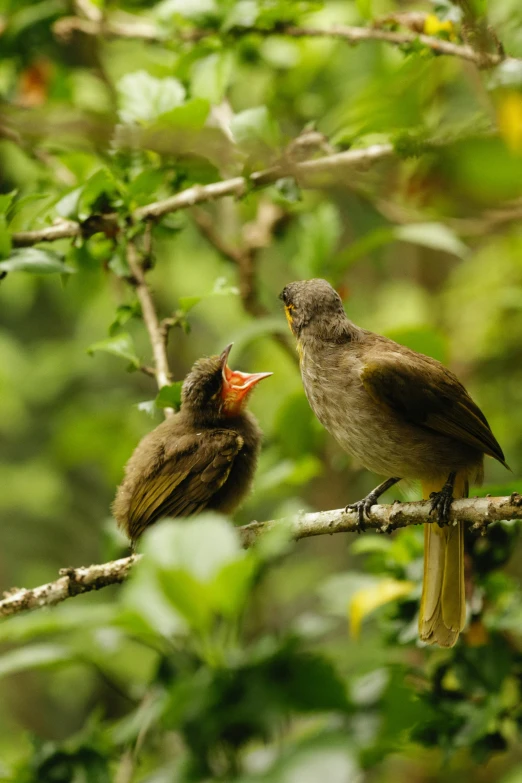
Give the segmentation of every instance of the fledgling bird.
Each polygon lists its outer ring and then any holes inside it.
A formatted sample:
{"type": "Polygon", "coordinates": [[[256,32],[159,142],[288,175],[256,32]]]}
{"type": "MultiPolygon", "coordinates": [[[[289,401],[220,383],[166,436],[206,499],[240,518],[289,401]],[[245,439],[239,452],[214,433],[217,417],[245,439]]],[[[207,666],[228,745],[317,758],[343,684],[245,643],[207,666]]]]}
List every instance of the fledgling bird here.
{"type": "Polygon", "coordinates": [[[343,447],[370,471],[389,477],[365,498],[348,507],[358,511],[360,530],[372,506],[383,492],[402,479],[421,479],[424,498],[432,498],[432,511],[437,513],[439,524],[425,524],[424,578],[419,621],[420,639],[449,648],[455,644],[465,622],[464,553],[463,523],[447,526],[453,498],[467,496],[469,484],[482,482],[484,454],[490,455],[507,467],[502,450],[494,436],[484,415],[455,376],[439,362],[356,325],[347,318],[340,297],[326,280],[315,279],[290,283],[281,293],[289,326],[296,339],[304,388],[311,407],[318,419],[343,447]]]}
{"type": "Polygon", "coordinates": [[[236,509],[250,489],[254,476],[262,435],[255,418],[245,407],[249,395],[258,382],[273,374],[269,372],[250,374],[231,370],[227,363],[232,343],[220,355],[198,359],[183,382],[181,409],[142,439],[126,465],[124,478],[117,491],[112,509],[119,526],[126,532],[133,545],[149,525],[164,517],[192,516],[206,509],[230,513],[236,509]]]}

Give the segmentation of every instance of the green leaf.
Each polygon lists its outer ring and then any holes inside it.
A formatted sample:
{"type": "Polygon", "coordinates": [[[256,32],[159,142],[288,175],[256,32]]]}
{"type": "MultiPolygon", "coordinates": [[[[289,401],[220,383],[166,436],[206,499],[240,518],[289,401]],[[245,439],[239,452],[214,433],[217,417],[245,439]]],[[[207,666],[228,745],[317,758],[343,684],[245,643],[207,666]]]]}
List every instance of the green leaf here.
{"type": "Polygon", "coordinates": [[[230,5],[230,9],[222,25],[222,29],[226,31],[236,27],[253,27],[256,23],[260,9],[258,0],[236,0],[238,1],[230,5]]]}
{"type": "Polygon", "coordinates": [[[51,611],[34,612],[16,615],[3,619],[0,625],[0,642],[24,642],[32,640],[36,637],[60,633],[69,633],[77,629],[98,628],[110,624],[117,614],[118,610],[115,604],[71,606],[65,603],[56,607],[51,611]]]}
{"type": "Polygon", "coordinates": [[[158,119],[158,126],[176,129],[200,130],[204,126],[210,111],[210,102],[201,98],[195,98],[163,114],[158,119]]]}
{"type": "Polygon", "coordinates": [[[157,78],[142,70],[125,74],[119,81],[117,85],[119,100],[119,117],[125,123],[132,123],[149,122],[179,106],[185,101],[185,89],[181,83],[173,77],[157,78]]]}
{"type": "Polygon", "coordinates": [[[36,644],[10,651],[0,657],[0,677],[4,677],[8,675],[30,669],[39,668],[43,668],[67,661],[71,660],[72,656],[72,651],[68,648],[64,646],[55,644],[36,644]]]}
{"type": "Polygon", "coordinates": [[[165,171],[161,169],[155,169],[151,168],[143,171],[138,174],[127,187],[128,197],[134,199],[139,205],[152,201],[156,196],[157,192],[165,182],[165,171]]]}
{"type": "Polygon", "coordinates": [[[215,281],[212,290],[205,294],[183,297],[179,299],[180,308],[183,314],[187,313],[202,300],[214,295],[239,295],[239,289],[235,285],[230,285],[225,277],[218,277],[215,281]]]}
{"type": "Polygon", "coordinates": [[[156,17],[165,22],[169,22],[171,17],[178,15],[191,20],[200,25],[204,26],[219,17],[219,8],[216,0],[163,0],[153,7],[153,12],[156,17]]]}
{"type": "Polygon", "coordinates": [[[84,189],[83,187],[78,187],[68,193],[57,202],[55,206],[55,210],[57,214],[64,218],[72,218],[77,216],[80,197],[84,189]]]}
{"type": "Polygon", "coordinates": [[[201,301],[205,297],[201,296],[189,296],[185,297],[179,297],[179,305],[181,310],[183,314],[186,314],[201,301]]]}
{"type": "Polygon", "coordinates": [[[241,611],[246,601],[257,570],[257,564],[255,556],[251,553],[223,566],[212,582],[210,588],[213,602],[222,614],[231,618],[236,617],[241,611]]]}
{"type": "Polygon", "coordinates": [[[169,602],[187,623],[191,627],[203,631],[210,630],[213,614],[212,609],[213,600],[208,586],[195,579],[193,575],[184,570],[176,569],[172,570],[158,569],[157,576],[165,596],[169,602]]]}
{"type": "Polygon", "coordinates": [[[210,630],[214,615],[236,617],[243,607],[256,569],[257,559],[253,552],[247,553],[242,549],[236,530],[223,518],[216,514],[206,513],[193,520],[180,522],[168,520],[155,526],[144,535],[144,551],[151,566],[155,571],[164,595],[170,604],[189,625],[201,631],[210,630]]]}
{"type": "Polygon", "coordinates": [[[232,79],[235,62],[235,55],[230,49],[222,52],[212,54],[205,58],[199,60],[193,65],[191,83],[193,96],[208,100],[212,105],[219,104],[223,99],[232,79]]]}
{"type": "Polygon", "coordinates": [[[11,235],[7,227],[7,222],[5,214],[0,213],[0,258],[7,258],[10,256],[12,249],[11,235]]]}
{"type": "Polygon", "coordinates": [[[363,18],[368,19],[372,19],[372,0],[356,0],[357,7],[360,14],[363,18]]]}
{"type": "Polygon", "coordinates": [[[126,253],[126,247],[121,243],[120,243],[115,247],[115,251],[108,263],[108,267],[117,277],[124,278],[130,277],[131,273],[127,262],[126,253]]]}
{"type": "Polygon", "coordinates": [[[58,254],[52,251],[31,247],[14,250],[6,260],[0,262],[0,271],[10,272],[19,271],[29,272],[35,274],[49,274],[53,273],[68,274],[77,272],[74,268],[66,264],[58,254]]]}
{"type": "Polygon", "coordinates": [[[183,383],[182,381],[178,381],[166,386],[163,386],[160,390],[156,398],[155,403],[158,408],[165,408],[170,407],[179,410],[181,403],[181,391],[183,383]]]}
{"type": "Polygon", "coordinates": [[[126,304],[118,306],[115,313],[114,319],[109,328],[109,336],[114,337],[123,325],[133,318],[137,318],[141,316],[141,307],[138,301],[131,304],[126,304]]]}
{"type": "Polygon", "coordinates": [[[101,168],[88,179],[82,190],[77,203],[77,213],[80,220],[84,220],[90,216],[93,211],[106,211],[113,203],[119,195],[119,188],[114,176],[110,170],[106,168],[101,168]]]}
{"type": "Polygon", "coordinates": [[[396,227],[394,231],[395,238],[398,240],[408,242],[443,251],[457,256],[463,258],[469,253],[469,249],[456,235],[450,228],[441,223],[414,223],[407,225],[396,227]]]}
{"type": "Polygon", "coordinates": [[[12,204],[14,199],[17,194],[16,190],[4,194],[0,194],[0,214],[7,214],[12,204]]]}
{"type": "Polygon", "coordinates": [[[237,114],[231,119],[230,128],[236,142],[245,152],[250,153],[257,150],[260,144],[274,150],[279,146],[281,139],[279,128],[277,124],[270,114],[266,106],[259,106],[259,107],[248,109],[237,114]]]}
{"type": "Polygon", "coordinates": [[[210,582],[223,566],[244,555],[236,530],[225,518],[217,514],[207,512],[194,519],[182,523],[175,521],[158,524],[148,530],[144,538],[144,552],[162,568],[178,569],[186,571],[199,581],[210,582]]]}
{"type": "Polygon", "coordinates": [[[126,333],[120,333],[120,334],[92,344],[87,350],[87,353],[91,355],[98,351],[106,352],[122,358],[130,362],[131,367],[135,369],[139,369],[141,362],[137,356],[133,340],[130,334],[126,333]]]}

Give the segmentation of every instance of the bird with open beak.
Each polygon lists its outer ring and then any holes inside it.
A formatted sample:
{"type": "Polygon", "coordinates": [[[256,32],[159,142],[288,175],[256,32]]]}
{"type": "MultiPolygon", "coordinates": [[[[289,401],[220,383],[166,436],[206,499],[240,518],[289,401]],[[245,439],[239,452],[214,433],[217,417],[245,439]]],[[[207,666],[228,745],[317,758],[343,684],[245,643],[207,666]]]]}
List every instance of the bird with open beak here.
{"type": "Polygon", "coordinates": [[[207,509],[230,513],[236,509],[249,491],[254,476],[262,435],[254,416],[246,410],[246,402],[257,383],[273,373],[267,372],[250,374],[232,370],[227,366],[232,343],[218,356],[207,357],[197,360],[183,383],[181,410],[167,419],[142,439],[126,465],[124,478],[118,489],[112,508],[116,520],[134,544],[146,528],[161,518],[193,516],[207,509]]]}

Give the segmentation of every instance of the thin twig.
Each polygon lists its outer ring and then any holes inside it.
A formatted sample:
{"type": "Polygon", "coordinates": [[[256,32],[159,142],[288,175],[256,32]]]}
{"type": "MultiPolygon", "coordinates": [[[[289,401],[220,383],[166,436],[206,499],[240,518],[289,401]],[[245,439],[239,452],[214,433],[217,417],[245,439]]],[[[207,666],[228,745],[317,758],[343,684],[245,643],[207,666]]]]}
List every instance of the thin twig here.
{"type": "MultiPolygon", "coordinates": [[[[127,577],[132,567],[141,559],[142,555],[134,555],[119,560],[87,567],[62,569],[58,580],[32,589],[14,589],[8,592],[0,603],[0,617],[5,617],[29,610],[54,605],[80,593],[97,590],[111,584],[123,582],[127,577]]],[[[320,535],[358,531],[358,517],[356,512],[343,509],[303,514],[290,518],[251,523],[237,529],[242,545],[248,548],[253,545],[261,535],[277,526],[286,526],[294,540],[320,535]]],[[[490,524],[504,520],[522,520],[522,495],[513,492],[511,496],[458,499],[453,502],[450,513],[450,524],[459,521],[465,523],[473,530],[484,534],[490,524]]],[[[373,505],[366,527],[382,533],[389,533],[396,529],[424,523],[437,523],[431,513],[431,503],[428,501],[373,505]]]]}
{"type": "MultiPolygon", "coordinates": [[[[132,275],[131,283],[135,289],[140,302],[144,321],[150,339],[154,360],[154,374],[159,388],[173,383],[168,363],[165,334],[158,317],[150,289],[145,277],[145,272],[138,253],[134,240],[127,240],[127,262],[132,275]]],[[[164,408],[165,416],[171,415],[174,411],[170,408],[164,408]]]]}

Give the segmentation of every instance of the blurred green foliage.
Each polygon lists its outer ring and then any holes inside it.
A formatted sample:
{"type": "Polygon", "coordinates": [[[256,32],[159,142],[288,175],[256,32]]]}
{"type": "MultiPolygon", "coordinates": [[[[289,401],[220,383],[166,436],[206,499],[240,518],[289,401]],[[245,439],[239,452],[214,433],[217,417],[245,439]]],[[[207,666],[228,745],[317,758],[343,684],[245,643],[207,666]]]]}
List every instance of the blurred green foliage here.
{"type": "MultiPolygon", "coordinates": [[[[399,47],[373,40],[353,47],[331,37],[299,38],[284,33],[284,25],[382,24],[403,31],[397,12],[431,13],[429,32],[462,43],[462,6],[487,19],[511,56],[522,57],[522,9],[518,0],[490,3],[286,0],[0,0],[0,584],[3,589],[52,581],[60,567],[101,562],[126,552],[108,511],[125,462],[140,437],[161,420],[161,408],[179,405],[181,381],[195,359],[235,342],[231,366],[275,373],[251,401],[266,436],[254,491],[233,521],[278,518],[296,511],[340,507],[362,496],[377,482],[337,448],[309,411],[292,351],[276,294],[292,279],[323,275],[339,288],[353,321],[444,361],[459,374],[485,412],[514,472],[488,462],[483,493],[506,494],[518,488],[522,467],[522,67],[517,59],[483,71],[457,57],[441,57],[420,43],[399,47]],[[158,395],[151,379],[137,371],[152,355],[126,264],[126,241],[142,229],[129,223],[132,210],[194,185],[218,181],[277,163],[292,140],[314,129],[325,136],[322,153],[390,141],[397,155],[363,170],[343,169],[303,190],[289,177],[262,191],[201,206],[224,245],[240,252],[252,247],[253,288],[237,258],[209,242],[191,210],[166,216],[153,226],[150,282],[160,315],[174,318],[168,355],[175,381],[158,395]],[[12,233],[47,227],[59,218],[82,221],[84,238],[13,249],[12,233]],[[114,25],[136,24],[154,32],[153,39],[83,32],[69,20],[101,16],[114,25]],[[276,203],[280,216],[268,240],[255,237],[265,205],[276,203]],[[110,232],[99,216],[113,214],[110,232]]],[[[0,780],[22,783],[150,783],[225,780],[238,783],[454,781],[517,783],[521,778],[522,625],[518,526],[506,523],[491,526],[486,537],[467,536],[470,625],[454,650],[423,649],[415,639],[422,570],[422,530],[409,529],[386,536],[317,538],[291,545],[283,528],[243,552],[230,521],[211,515],[187,522],[162,522],[143,539],[144,559],[126,584],[0,623],[0,780]]],[[[387,497],[418,498],[418,487],[403,487],[387,497]]]]}

